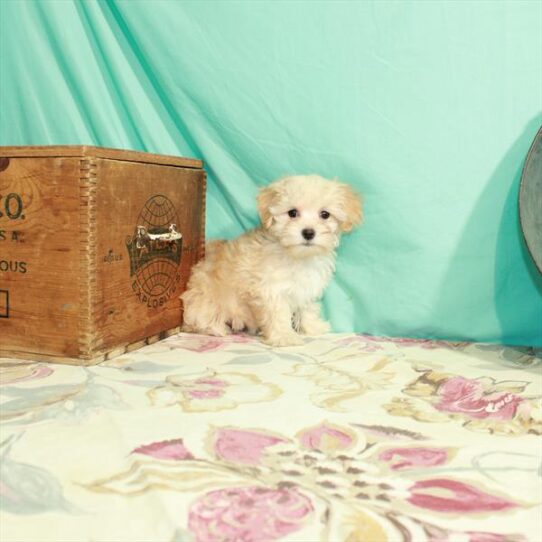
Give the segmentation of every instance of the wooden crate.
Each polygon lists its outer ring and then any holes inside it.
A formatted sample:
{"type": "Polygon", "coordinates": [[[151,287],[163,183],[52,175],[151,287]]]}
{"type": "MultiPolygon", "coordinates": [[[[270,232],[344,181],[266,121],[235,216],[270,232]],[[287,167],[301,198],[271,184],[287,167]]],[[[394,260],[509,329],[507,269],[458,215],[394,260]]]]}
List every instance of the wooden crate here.
{"type": "Polygon", "coordinates": [[[83,364],[97,363],[108,357],[156,340],[178,330],[182,319],[179,296],[185,288],[191,268],[204,254],[205,175],[201,161],[146,153],[82,146],[53,146],[49,147],[0,147],[0,356],[83,364]]]}

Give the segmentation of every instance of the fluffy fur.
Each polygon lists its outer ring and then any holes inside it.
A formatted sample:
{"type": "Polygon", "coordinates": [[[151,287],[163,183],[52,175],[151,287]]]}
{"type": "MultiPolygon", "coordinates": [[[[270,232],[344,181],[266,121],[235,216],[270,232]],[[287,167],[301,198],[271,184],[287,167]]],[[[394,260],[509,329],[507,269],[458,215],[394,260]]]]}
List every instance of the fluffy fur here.
{"type": "Polygon", "coordinates": [[[194,267],[186,291],[182,296],[184,308],[184,330],[193,332],[221,336],[234,331],[245,330],[253,334],[261,333],[265,342],[274,346],[298,345],[303,342],[299,334],[320,335],[330,330],[329,324],[320,318],[319,300],[334,271],[336,253],[341,234],[348,232],[362,221],[361,198],[346,184],[328,180],[316,175],[284,177],[262,189],[258,196],[258,209],[262,223],[260,227],[250,231],[231,241],[211,241],[206,248],[206,257],[194,267]]]}

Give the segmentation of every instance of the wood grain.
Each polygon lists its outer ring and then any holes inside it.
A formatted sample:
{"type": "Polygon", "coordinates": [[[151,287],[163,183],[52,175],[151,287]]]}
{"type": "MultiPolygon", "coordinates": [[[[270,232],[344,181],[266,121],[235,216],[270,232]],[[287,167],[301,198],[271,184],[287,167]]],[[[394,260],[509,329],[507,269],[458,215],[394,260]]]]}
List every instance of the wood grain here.
{"type": "Polygon", "coordinates": [[[0,147],[0,157],[74,157],[107,158],[111,159],[144,163],[167,165],[199,169],[203,169],[203,162],[197,159],[150,153],[138,151],[89,146],[73,145],[63,146],[59,145],[51,146],[8,146],[0,147]]]}
{"type": "Polygon", "coordinates": [[[185,288],[191,268],[198,259],[202,233],[200,224],[203,208],[203,176],[202,171],[166,166],[148,165],[143,168],[136,164],[102,159],[97,162],[98,179],[97,206],[97,292],[99,309],[97,313],[98,349],[106,351],[114,345],[123,342],[129,343],[181,325],[181,307],[179,296],[185,288]],[[158,256],[132,275],[128,241],[135,237],[137,225],[147,226],[153,211],[155,223],[165,231],[170,224],[174,222],[183,236],[180,264],[158,256]]]}
{"type": "Polygon", "coordinates": [[[0,213],[0,229],[3,233],[0,243],[0,289],[9,292],[9,318],[0,318],[0,349],[5,350],[21,350],[51,355],[78,356],[79,315],[82,308],[79,297],[79,258],[75,243],[79,230],[79,212],[80,202],[78,182],[80,160],[71,158],[10,159],[9,167],[0,173],[0,213]],[[10,218],[6,212],[5,203],[11,193],[20,197],[22,204],[22,212],[18,218],[10,218]]]}
{"type": "Polygon", "coordinates": [[[195,167],[150,162],[152,155],[147,156],[147,161],[134,161],[124,152],[85,147],[69,148],[68,156],[55,156],[67,147],[17,149],[2,147],[0,155],[0,355],[89,364],[101,361],[111,352],[118,353],[167,335],[168,331],[178,329],[182,318],[179,296],[185,288],[191,268],[203,255],[204,235],[205,172],[195,167]],[[168,242],[153,241],[136,250],[137,226],[143,226],[154,235],[164,235],[173,222],[183,236],[182,241],[168,242]],[[5,306],[9,296],[9,315],[5,306]]]}

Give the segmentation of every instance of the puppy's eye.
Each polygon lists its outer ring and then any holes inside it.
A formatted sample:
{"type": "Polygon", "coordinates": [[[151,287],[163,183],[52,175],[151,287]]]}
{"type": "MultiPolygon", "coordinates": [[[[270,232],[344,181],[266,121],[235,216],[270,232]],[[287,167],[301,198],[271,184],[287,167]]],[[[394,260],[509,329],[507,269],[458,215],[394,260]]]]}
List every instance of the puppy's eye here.
{"type": "Polygon", "coordinates": [[[295,209],[290,209],[288,212],[288,216],[292,218],[294,218],[298,216],[298,212],[297,209],[293,208],[295,209]]]}
{"type": "Polygon", "coordinates": [[[328,211],[324,210],[323,209],[320,213],[320,217],[325,220],[326,220],[330,217],[330,213],[328,211]]]}

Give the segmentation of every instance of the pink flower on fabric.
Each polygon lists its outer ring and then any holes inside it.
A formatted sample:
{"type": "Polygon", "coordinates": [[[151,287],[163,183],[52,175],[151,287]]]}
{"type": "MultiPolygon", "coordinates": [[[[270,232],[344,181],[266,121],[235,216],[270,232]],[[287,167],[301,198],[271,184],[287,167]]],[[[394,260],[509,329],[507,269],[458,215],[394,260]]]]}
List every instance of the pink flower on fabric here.
{"type": "Polygon", "coordinates": [[[445,381],[438,389],[437,394],[440,400],[435,406],[440,411],[461,413],[477,419],[486,419],[509,420],[514,417],[518,405],[522,402],[522,398],[512,393],[505,392],[485,393],[483,384],[478,380],[456,376],[445,381]]]}
{"type": "Polygon", "coordinates": [[[447,341],[427,339],[403,338],[391,338],[387,340],[389,340],[395,344],[405,346],[420,347],[426,349],[449,348],[453,344],[447,341]]]}
{"type": "Polygon", "coordinates": [[[187,393],[190,398],[203,399],[218,398],[223,396],[228,385],[228,383],[222,380],[215,378],[200,378],[193,382],[194,389],[188,389],[187,393]]]}
{"type": "Polygon", "coordinates": [[[394,448],[388,449],[380,453],[378,457],[381,461],[389,462],[391,470],[401,470],[416,467],[428,467],[441,465],[447,462],[448,458],[448,450],[443,448],[414,447],[416,448],[394,448]]]}
{"type": "Polygon", "coordinates": [[[185,446],[182,439],[175,439],[152,443],[148,445],[144,445],[134,449],[132,453],[137,453],[153,457],[158,459],[177,460],[185,460],[193,459],[192,455],[185,446]]]}
{"type": "Polygon", "coordinates": [[[249,465],[257,465],[260,463],[264,449],[282,442],[287,442],[285,439],[259,432],[226,428],[221,428],[216,431],[215,435],[214,450],[217,457],[231,462],[249,465]]]}
{"type": "Polygon", "coordinates": [[[517,504],[498,496],[491,495],[480,490],[469,484],[449,479],[430,479],[416,482],[410,489],[411,493],[407,500],[415,506],[439,512],[451,512],[474,513],[505,510],[517,507],[517,504]]]}
{"type": "Polygon", "coordinates": [[[177,346],[183,349],[199,353],[208,352],[219,350],[233,343],[243,344],[251,342],[251,339],[245,336],[232,334],[226,337],[190,336],[189,338],[183,337],[176,341],[176,346],[177,346]]]}
{"type": "Polygon", "coordinates": [[[271,542],[299,530],[313,512],[313,505],[309,499],[294,488],[272,489],[251,486],[211,491],[192,504],[189,510],[188,525],[197,542],[215,542],[219,541],[238,542],[271,542]]]}
{"type": "Polygon", "coordinates": [[[200,353],[205,352],[217,350],[221,349],[225,343],[221,339],[212,337],[214,338],[199,339],[190,341],[185,344],[180,344],[183,349],[192,351],[200,353]]]}
{"type": "Polygon", "coordinates": [[[317,450],[325,452],[330,452],[342,450],[350,447],[354,443],[355,437],[344,430],[325,423],[319,425],[308,429],[301,432],[298,437],[303,447],[312,450],[317,450]]]}
{"type": "Polygon", "coordinates": [[[481,532],[467,532],[468,538],[468,542],[506,542],[510,540],[510,536],[505,536],[497,533],[481,532]]]}
{"type": "Polygon", "coordinates": [[[19,364],[7,365],[2,368],[0,374],[0,385],[9,385],[32,380],[45,378],[49,376],[53,373],[53,369],[50,367],[45,365],[21,363],[19,364]]]}
{"type": "Polygon", "coordinates": [[[210,389],[205,390],[189,390],[188,393],[189,397],[194,398],[201,399],[216,398],[220,397],[224,394],[224,390],[210,389]]]}
{"type": "Polygon", "coordinates": [[[451,542],[455,540],[462,540],[465,542],[526,542],[525,538],[522,534],[506,535],[496,533],[473,531],[453,531],[440,528],[434,525],[425,527],[429,529],[428,534],[428,542],[451,542]]]}
{"type": "Polygon", "coordinates": [[[361,343],[363,352],[374,352],[382,349],[385,343],[390,343],[403,347],[417,347],[425,349],[452,348],[461,347],[469,344],[464,342],[458,343],[453,343],[448,341],[427,339],[422,339],[378,336],[360,334],[342,339],[338,344],[345,345],[349,345],[355,343],[361,343]]]}

